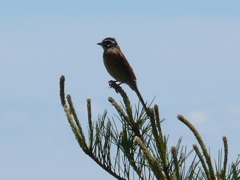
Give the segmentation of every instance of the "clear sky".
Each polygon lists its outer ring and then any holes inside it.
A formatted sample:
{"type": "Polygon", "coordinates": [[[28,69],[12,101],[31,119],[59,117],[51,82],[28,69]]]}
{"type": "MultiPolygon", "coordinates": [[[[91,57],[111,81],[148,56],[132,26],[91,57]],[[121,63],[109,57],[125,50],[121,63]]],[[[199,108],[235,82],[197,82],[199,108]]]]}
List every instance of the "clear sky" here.
{"type": "MultiPolygon", "coordinates": [[[[113,179],[81,151],[70,128],[60,103],[59,96],[59,77],[64,74],[66,78],[66,92],[71,94],[83,126],[87,132],[86,98],[91,97],[93,106],[93,118],[95,119],[107,109],[111,118],[116,112],[106,99],[110,96],[120,101],[120,97],[114,91],[108,88],[108,82],[111,78],[106,71],[102,61],[102,48],[95,44],[106,37],[111,36],[116,38],[121,48],[134,70],[138,80],[139,89],[144,99],[150,102],[156,96],[154,103],[159,104],[161,117],[166,119],[163,124],[163,132],[169,136],[169,146],[176,145],[178,138],[183,136],[183,145],[187,145],[190,151],[192,144],[197,143],[192,134],[176,117],[179,112],[192,122],[201,134],[206,144],[211,150],[212,159],[217,159],[218,150],[223,148],[222,136],[226,134],[229,144],[229,163],[236,160],[240,151],[240,43],[240,1],[203,0],[199,1],[130,1],[68,1],[0,0],[0,79],[1,85],[0,92],[0,144],[0,179],[8,180],[19,179],[29,180],[56,179],[62,180],[73,179],[96,179],[96,173],[99,179],[113,179]]],[[[136,95],[128,86],[122,85],[134,104],[139,103],[136,95]]]]}

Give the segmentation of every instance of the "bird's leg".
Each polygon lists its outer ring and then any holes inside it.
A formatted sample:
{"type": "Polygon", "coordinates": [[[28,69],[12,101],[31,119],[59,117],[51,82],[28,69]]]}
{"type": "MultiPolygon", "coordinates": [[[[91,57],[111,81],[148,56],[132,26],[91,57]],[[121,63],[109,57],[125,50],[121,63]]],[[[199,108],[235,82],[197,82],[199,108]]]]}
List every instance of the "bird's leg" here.
{"type": "Polygon", "coordinates": [[[110,88],[114,88],[117,93],[121,90],[121,86],[120,86],[122,83],[117,84],[116,82],[119,82],[115,80],[116,81],[112,80],[111,80],[107,83],[109,83],[110,88]]]}

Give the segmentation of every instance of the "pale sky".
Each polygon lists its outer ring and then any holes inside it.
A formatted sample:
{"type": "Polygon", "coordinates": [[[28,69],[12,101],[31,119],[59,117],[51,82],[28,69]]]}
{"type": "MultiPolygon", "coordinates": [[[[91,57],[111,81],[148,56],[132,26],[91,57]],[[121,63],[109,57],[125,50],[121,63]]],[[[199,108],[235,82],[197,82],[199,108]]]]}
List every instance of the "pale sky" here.
{"type": "MultiPolygon", "coordinates": [[[[66,92],[71,94],[83,127],[87,133],[86,99],[91,97],[93,108],[93,120],[107,108],[109,117],[115,116],[116,112],[107,100],[109,96],[119,101],[121,97],[108,87],[108,81],[112,79],[105,69],[102,59],[103,49],[96,44],[106,37],[112,36],[116,38],[123,52],[132,66],[137,77],[139,89],[144,99],[150,103],[155,96],[154,104],[158,104],[162,118],[166,119],[162,124],[164,134],[169,135],[169,147],[176,145],[179,137],[183,136],[182,145],[186,145],[189,151],[197,142],[193,135],[176,117],[178,113],[183,115],[196,126],[206,144],[210,148],[213,162],[218,156],[218,150],[223,148],[222,136],[227,135],[229,146],[229,164],[237,159],[240,149],[240,71],[240,1],[184,1],[160,1],[156,2],[138,1],[90,1],[26,1],[4,1],[0,1],[0,80],[1,84],[0,109],[0,144],[0,167],[1,171],[0,178],[5,180],[22,179],[48,180],[55,179],[63,180],[72,179],[96,179],[96,173],[99,179],[109,180],[113,178],[98,166],[82,152],[70,128],[60,103],[59,96],[59,77],[65,74],[66,82],[66,92]]],[[[126,85],[122,85],[134,105],[138,103],[137,95],[126,85]]]]}

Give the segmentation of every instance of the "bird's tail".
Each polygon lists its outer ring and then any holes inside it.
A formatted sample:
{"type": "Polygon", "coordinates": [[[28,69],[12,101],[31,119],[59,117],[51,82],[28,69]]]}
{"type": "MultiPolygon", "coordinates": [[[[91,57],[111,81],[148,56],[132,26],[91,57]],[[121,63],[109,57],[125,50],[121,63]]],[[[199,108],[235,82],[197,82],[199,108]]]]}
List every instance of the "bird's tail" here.
{"type": "Polygon", "coordinates": [[[137,87],[136,87],[134,91],[135,91],[139,99],[147,114],[148,115],[149,115],[147,106],[146,105],[137,87]]]}

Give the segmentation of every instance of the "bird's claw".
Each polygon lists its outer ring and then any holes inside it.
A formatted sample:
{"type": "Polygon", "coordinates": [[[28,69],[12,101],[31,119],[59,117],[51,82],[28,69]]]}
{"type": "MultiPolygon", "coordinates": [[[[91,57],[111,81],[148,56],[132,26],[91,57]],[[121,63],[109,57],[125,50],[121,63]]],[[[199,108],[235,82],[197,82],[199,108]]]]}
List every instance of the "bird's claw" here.
{"type": "Polygon", "coordinates": [[[111,80],[107,83],[109,83],[110,88],[114,88],[117,93],[122,89],[120,85],[122,83],[118,84],[116,82],[118,81],[111,80]]]}

